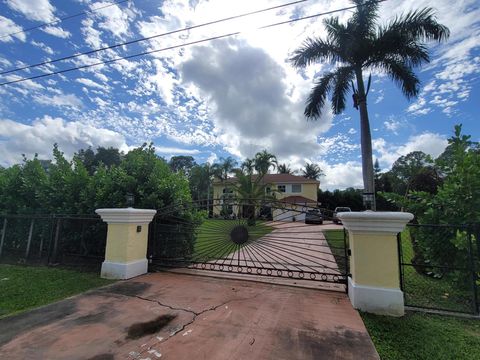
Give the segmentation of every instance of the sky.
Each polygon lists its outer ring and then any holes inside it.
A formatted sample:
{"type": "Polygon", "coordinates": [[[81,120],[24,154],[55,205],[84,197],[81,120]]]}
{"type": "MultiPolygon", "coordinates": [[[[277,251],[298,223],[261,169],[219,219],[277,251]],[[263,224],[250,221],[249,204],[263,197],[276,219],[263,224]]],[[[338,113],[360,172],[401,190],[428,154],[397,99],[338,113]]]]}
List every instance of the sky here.
{"type": "MultiPolygon", "coordinates": [[[[41,159],[51,158],[55,142],[68,158],[81,148],[111,146],[127,151],[146,142],[153,142],[159,156],[192,155],[198,163],[219,161],[221,157],[232,156],[240,161],[263,149],[277,155],[278,160],[298,170],[307,162],[318,163],[326,174],[320,180],[322,189],[362,187],[359,121],[359,115],[349,100],[344,114],[334,116],[328,106],[324,109],[322,118],[308,122],[302,113],[314,79],[331,69],[331,64],[315,64],[299,72],[287,60],[308,36],[326,37],[321,17],[261,30],[260,26],[350,6],[347,0],[310,0],[297,5],[153,39],[22,71],[0,75],[3,82],[111,59],[121,56],[178,45],[241,30],[238,35],[48,77],[0,86],[0,165],[9,166],[22,162],[22,153],[31,158],[36,152],[41,159]]],[[[429,44],[432,62],[416,70],[423,84],[418,98],[408,102],[385,74],[374,72],[368,100],[374,157],[385,172],[397,158],[412,151],[421,150],[436,157],[443,151],[455,125],[461,123],[466,134],[480,141],[480,120],[477,115],[480,95],[480,2],[472,0],[388,0],[380,5],[380,23],[388,22],[403,12],[428,6],[435,7],[439,21],[450,28],[451,36],[447,43],[429,44]]],[[[108,1],[72,0],[1,0],[0,5],[0,71],[7,70],[182,28],[289,2],[289,0],[165,0],[130,0],[32,31],[18,32],[66,16],[110,5],[108,1]]],[[[337,12],[341,21],[349,18],[353,11],[337,12]]]]}

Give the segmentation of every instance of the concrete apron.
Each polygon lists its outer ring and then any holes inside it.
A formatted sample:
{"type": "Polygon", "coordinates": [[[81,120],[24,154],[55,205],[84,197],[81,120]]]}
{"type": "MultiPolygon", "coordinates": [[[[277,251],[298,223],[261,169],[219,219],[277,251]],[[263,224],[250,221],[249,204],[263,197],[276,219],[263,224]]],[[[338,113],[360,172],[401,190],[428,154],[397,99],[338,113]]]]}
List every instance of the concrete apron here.
{"type": "Polygon", "coordinates": [[[19,315],[0,320],[0,357],[13,359],[184,359],[380,359],[359,315],[352,307],[346,294],[268,284],[165,273],[155,273],[124,281],[19,315]]]}

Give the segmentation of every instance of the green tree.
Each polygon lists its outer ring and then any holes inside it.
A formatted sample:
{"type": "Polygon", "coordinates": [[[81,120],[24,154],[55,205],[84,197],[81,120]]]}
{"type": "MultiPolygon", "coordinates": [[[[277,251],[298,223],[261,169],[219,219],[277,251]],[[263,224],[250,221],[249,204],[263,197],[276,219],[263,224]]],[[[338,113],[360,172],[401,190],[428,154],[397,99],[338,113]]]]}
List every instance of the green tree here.
{"type": "Polygon", "coordinates": [[[290,167],[290,166],[285,163],[281,164],[279,164],[278,167],[277,172],[280,174],[293,174],[294,172],[290,167]]]}
{"type": "Polygon", "coordinates": [[[266,174],[268,173],[270,168],[271,168],[275,169],[277,165],[277,160],[276,156],[270,153],[265,149],[260,152],[258,152],[255,156],[254,163],[255,161],[255,171],[256,169],[259,174],[266,174]]]}
{"type": "Polygon", "coordinates": [[[220,180],[223,181],[228,179],[229,174],[231,174],[237,164],[237,161],[230,156],[226,157],[228,158],[220,158],[220,162],[217,164],[213,164],[215,176],[216,177],[220,180]]]}
{"type": "MultiPolygon", "coordinates": [[[[449,37],[449,29],[436,21],[435,12],[429,7],[398,16],[385,25],[377,25],[379,2],[366,0],[352,0],[357,8],[346,24],[340,23],[338,16],[324,20],[328,38],[308,38],[300,48],[295,51],[291,60],[295,68],[302,68],[317,62],[330,62],[336,65],[334,70],[325,74],[316,82],[308,99],[304,114],[308,119],[317,119],[322,114],[327,95],[331,93],[331,103],[334,114],[341,114],[346,106],[346,96],[349,91],[353,91],[353,105],[360,113],[362,164],[364,191],[368,193],[374,193],[374,175],[370,126],[367,107],[367,97],[371,79],[371,74],[366,87],[364,81],[364,72],[368,70],[379,70],[385,72],[400,88],[403,94],[409,99],[417,97],[420,87],[420,82],[413,69],[431,60],[425,42],[433,40],[442,41],[449,37]],[[356,79],[356,87],[352,82],[356,79]]],[[[371,206],[375,209],[375,201],[371,206]]]]}
{"type": "Polygon", "coordinates": [[[410,190],[412,182],[417,175],[421,173],[424,169],[433,165],[433,161],[431,157],[421,151],[414,151],[397,159],[393,164],[390,173],[395,180],[394,191],[399,194],[403,194],[406,196],[410,190]]]}
{"type": "Polygon", "coordinates": [[[241,169],[244,173],[248,174],[252,174],[255,169],[255,161],[256,160],[247,158],[245,161],[243,161],[241,165],[241,169]]]}
{"type": "Polygon", "coordinates": [[[174,156],[170,159],[169,164],[170,167],[173,172],[178,172],[182,171],[184,174],[189,175],[190,170],[197,164],[192,156],[185,156],[181,155],[179,156],[174,156]]]}
{"type": "Polygon", "coordinates": [[[302,168],[302,173],[305,178],[309,179],[318,180],[319,177],[324,175],[324,174],[320,167],[316,164],[310,163],[306,163],[306,164],[303,170],[302,168]]]}
{"type": "MultiPolygon", "coordinates": [[[[444,178],[442,183],[438,186],[436,193],[431,193],[423,191],[412,191],[407,198],[396,194],[384,194],[386,198],[397,203],[398,205],[415,214],[418,224],[443,224],[464,225],[480,223],[480,159],[479,144],[472,141],[470,135],[463,135],[461,131],[461,125],[456,125],[454,135],[449,140],[449,144],[446,150],[449,159],[448,163],[443,163],[444,178]]],[[[464,233],[453,228],[447,227],[438,229],[433,233],[428,228],[420,229],[415,233],[416,255],[428,262],[442,266],[468,267],[468,240],[464,233]]],[[[443,162],[446,156],[440,156],[437,162],[443,162]]]]}

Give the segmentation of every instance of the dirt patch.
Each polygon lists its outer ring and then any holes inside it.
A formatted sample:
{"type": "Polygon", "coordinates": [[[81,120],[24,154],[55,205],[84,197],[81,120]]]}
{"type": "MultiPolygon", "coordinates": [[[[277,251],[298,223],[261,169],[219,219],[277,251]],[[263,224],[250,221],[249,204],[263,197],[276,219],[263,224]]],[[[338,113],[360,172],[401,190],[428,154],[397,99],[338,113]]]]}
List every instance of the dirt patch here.
{"type": "Polygon", "coordinates": [[[147,322],[132,324],[128,329],[127,339],[137,339],[145,335],[156,333],[167,325],[174,319],[175,319],[177,315],[168,314],[164,315],[160,315],[155,319],[147,322]]]}

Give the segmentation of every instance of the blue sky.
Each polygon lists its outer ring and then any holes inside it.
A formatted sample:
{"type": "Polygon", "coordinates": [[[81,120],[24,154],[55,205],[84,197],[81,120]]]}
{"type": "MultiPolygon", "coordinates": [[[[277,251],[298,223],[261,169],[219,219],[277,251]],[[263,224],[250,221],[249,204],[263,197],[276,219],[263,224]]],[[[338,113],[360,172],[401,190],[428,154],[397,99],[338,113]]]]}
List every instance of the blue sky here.
{"type": "MultiPolygon", "coordinates": [[[[22,155],[50,158],[54,141],[69,156],[82,147],[114,146],[126,150],[152,140],[159,155],[166,157],[182,154],[194,156],[198,162],[212,161],[230,155],[242,160],[265,148],[296,170],[307,162],[318,162],[327,175],[321,179],[323,188],[362,187],[358,113],[349,102],[344,114],[334,117],[327,108],[319,121],[307,122],[303,116],[303,107],[314,77],[329,69],[329,64],[318,64],[300,72],[293,69],[286,59],[307,36],[325,36],[320,18],[260,31],[254,28],[300,15],[309,15],[351,5],[348,1],[311,1],[299,5],[152,40],[30,70],[2,76],[1,81],[39,74],[143,51],[166,47],[235,31],[243,31],[239,36],[172,50],[56,76],[0,87],[0,165],[7,166],[21,161],[22,155]]],[[[422,81],[422,90],[418,99],[408,102],[390,80],[381,73],[374,73],[372,87],[368,100],[375,156],[383,169],[388,169],[396,158],[418,149],[436,156],[443,150],[455,124],[462,123],[464,131],[479,141],[480,127],[477,115],[480,95],[480,10],[478,1],[457,1],[453,6],[449,0],[429,1],[407,1],[387,0],[381,7],[381,23],[404,11],[429,6],[436,8],[439,20],[451,28],[451,38],[446,44],[431,44],[432,62],[417,71],[422,81]]],[[[275,0],[228,1],[224,0],[196,1],[129,1],[47,27],[10,36],[5,35],[72,14],[109,5],[103,1],[5,0],[0,3],[0,69],[5,70],[160,33],[286,2],[275,0]]],[[[346,20],[352,12],[346,11],[337,15],[346,20]]]]}

